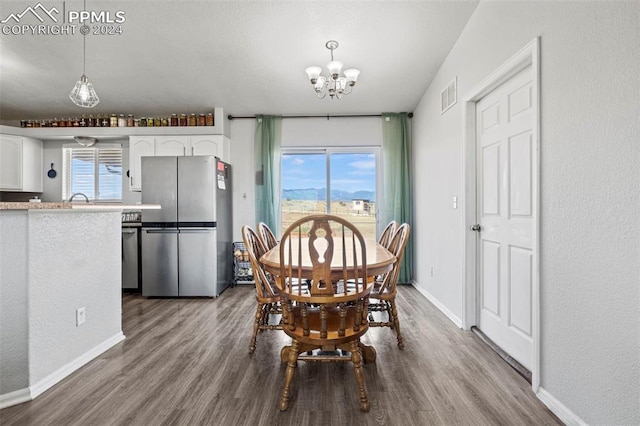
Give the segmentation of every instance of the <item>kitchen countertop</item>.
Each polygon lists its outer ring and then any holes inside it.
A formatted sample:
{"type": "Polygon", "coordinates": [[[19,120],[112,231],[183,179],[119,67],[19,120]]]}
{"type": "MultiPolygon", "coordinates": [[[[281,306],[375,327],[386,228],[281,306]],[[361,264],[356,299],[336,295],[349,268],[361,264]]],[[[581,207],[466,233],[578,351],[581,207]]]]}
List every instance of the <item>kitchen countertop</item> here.
{"type": "Polygon", "coordinates": [[[0,202],[0,210],[25,210],[48,209],[57,210],[62,209],[85,210],[101,210],[130,211],[134,211],[152,209],[159,209],[162,207],[157,204],[132,204],[110,203],[79,203],[57,202],[0,202]]]}

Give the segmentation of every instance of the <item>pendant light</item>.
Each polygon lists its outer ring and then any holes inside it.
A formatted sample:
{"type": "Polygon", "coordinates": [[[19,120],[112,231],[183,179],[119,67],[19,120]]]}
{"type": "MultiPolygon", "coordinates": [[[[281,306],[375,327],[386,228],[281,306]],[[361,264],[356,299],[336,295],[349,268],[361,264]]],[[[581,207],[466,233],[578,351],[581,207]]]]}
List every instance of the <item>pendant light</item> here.
{"type": "MultiPolygon", "coordinates": [[[[80,30],[83,35],[83,73],[79,81],[78,80],[69,95],[69,97],[75,105],[87,108],[93,108],[99,103],[99,99],[92,85],[89,81],[86,75],[86,33],[90,31],[88,25],[81,25],[80,30]]],[[[84,8],[86,12],[86,0],[84,2],[84,8]]]]}

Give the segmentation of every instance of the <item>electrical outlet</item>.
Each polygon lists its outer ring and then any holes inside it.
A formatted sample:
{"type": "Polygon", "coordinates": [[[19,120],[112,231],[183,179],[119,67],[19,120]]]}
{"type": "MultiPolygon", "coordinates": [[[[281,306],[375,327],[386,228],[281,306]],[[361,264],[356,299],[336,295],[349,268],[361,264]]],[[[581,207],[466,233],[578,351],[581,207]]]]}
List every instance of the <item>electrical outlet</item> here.
{"type": "Polygon", "coordinates": [[[432,277],[433,279],[434,273],[434,268],[432,265],[430,268],[430,277],[432,277]]]}
{"type": "Polygon", "coordinates": [[[85,307],[82,307],[76,310],[76,326],[79,326],[85,323],[86,319],[86,314],[85,307]]]}

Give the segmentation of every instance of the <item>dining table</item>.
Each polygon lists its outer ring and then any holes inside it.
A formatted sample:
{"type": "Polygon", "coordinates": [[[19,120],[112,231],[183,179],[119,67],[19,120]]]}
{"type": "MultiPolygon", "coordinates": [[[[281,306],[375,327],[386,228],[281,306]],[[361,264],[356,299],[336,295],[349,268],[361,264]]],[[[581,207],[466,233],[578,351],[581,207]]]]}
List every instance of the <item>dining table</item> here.
{"type": "MultiPolygon", "coordinates": [[[[393,254],[375,240],[365,239],[367,282],[372,283],[376,277],[391,271],[396,260],[393,254]]],[[[300,244],[291,244],[291,256],[288,255],[289,247],[285,247],[285,266],[289,258],[297,259],[299,247],[303,252],[301,257],[302,261],[300,278],[312,280],[313,269],[308,252],[309,246],[307,237],[303,237],[300,244]]],[[[260,257],[260,261],[266,271],[276,278],[281,272],[280,245],[279,243],[260,257]]],[[[338,243],[334,248],[331,268],[332,276],[338,281],[343,275],[343,247],[338,243]]],[[[359,343],[365,362],[375,362],[376,352],[372,346],[359,343]]],[[[347,268],[353,268],[353,246],[346,245],[346,260],[347,268]]],[[[289,347],[287,345],[281,352],[281,359],[285,362],[289,347]]]]}

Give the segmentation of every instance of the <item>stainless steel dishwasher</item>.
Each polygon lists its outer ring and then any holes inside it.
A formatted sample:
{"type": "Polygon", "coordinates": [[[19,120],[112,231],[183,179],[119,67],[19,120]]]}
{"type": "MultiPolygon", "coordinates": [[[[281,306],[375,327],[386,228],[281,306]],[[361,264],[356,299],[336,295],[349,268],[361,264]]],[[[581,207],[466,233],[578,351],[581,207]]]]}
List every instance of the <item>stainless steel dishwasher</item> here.
{"type": "Polygon", "coordinates": [[[141,292],[140,279],[140,229],[141,223],[139,214],[131,213],[123,213],[122,234],[122,285],[123,291],[130,292],[141,292]]]}

